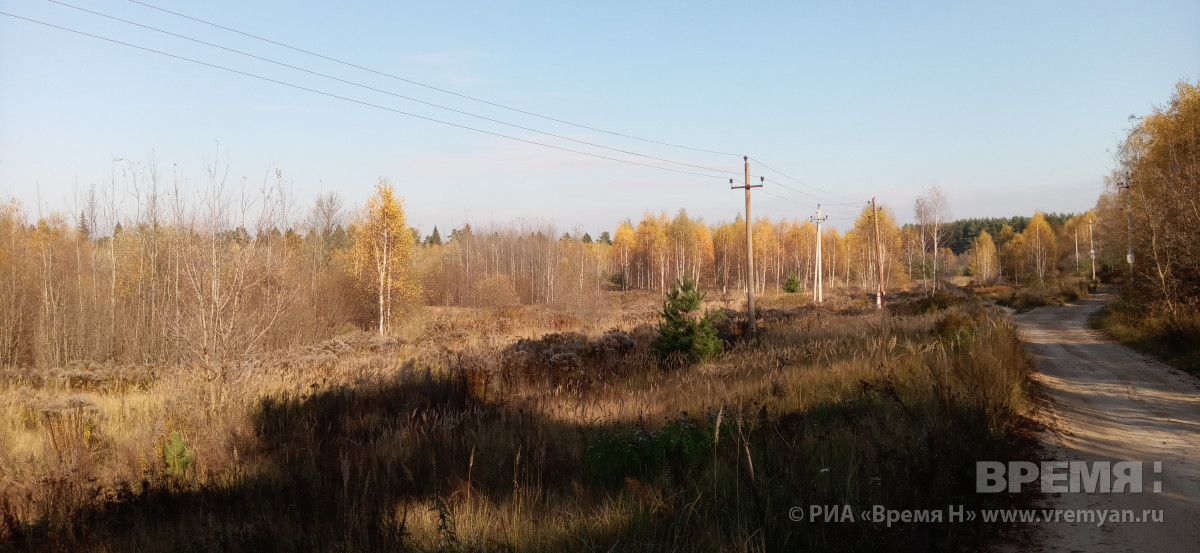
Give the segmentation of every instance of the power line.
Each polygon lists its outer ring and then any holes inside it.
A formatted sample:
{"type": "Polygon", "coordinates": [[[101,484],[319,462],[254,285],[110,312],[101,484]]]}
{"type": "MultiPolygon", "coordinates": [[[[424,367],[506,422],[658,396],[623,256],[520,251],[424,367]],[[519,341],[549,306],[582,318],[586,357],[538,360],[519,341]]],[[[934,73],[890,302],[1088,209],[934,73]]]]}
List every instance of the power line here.
{"type": "Polygon", "coordinates": [[[820,201],[822,205],[835,206],[859,206],[868,203],[864,201],[848,202],[836,202],[815,194],[794,188],[776,180],[768,178],[766,181],[775,184],[784,188],[820,201]]]}
{"type": "Polygon", "coordinates": [[[411,84],[488,105],[564,124],[621,137],[678,148],[721,155],[735,156],[739,154],[694,147],[650,139],[603,129],[548,116],[504,105],[398,76],[366,67],[266,38],[250,33],[170,10],[137,0],[128,1],[149,8],[265,42],[347,66],[411,84]]]}
{"type": "Polygon", "coordinates": [[[808,204],[779,195],[771,192],[765,189],[759,191],[760,192],[795,204],[804,206],[808,206],[808,204]]]}
{"type": "Polygon", "coordinates": [[[722,173],[740,175],[740,172],[713,168],[701,165],[657,157],[595,143],[528,127],[480,115],[407,96],[301,67],[184,35],[77,6],[56,0],[47,0],[52,3],[138,27],[212,47],[339,82],[459,114],[551,137],[621,153],[673,164],[722,173]]]}
{"type": "MultiPolygon", "coordinates": [[[[758,191],[760,192],[794,204],[806,207],[812,207],[810,203],[801,202],[772,192],[764,188],[758,191]]],[[[855,218],[851,216],[845,216],[841,217],[833,217],[832,220],[854,220],[855,218]]],[[[822,207],[828,204],[820,204],[822,207]]]]}
{"type": "Polygon", "coordinates": [[[607,160],[656,169],[697,176],[727,180],[727,178],[685,170],[659,166],[557,146],[442,120],[343,96],[324,91],[218,65],[117,40],[38,20],[0,11],[2,15],[125,46],[249,77],[350,102],[391,112],[433,122],[525,143],[607,160]]]}
{"type": "MultiPolygon", "coordinates": [[[[300,67],[194,38],[65,3],[58,0],[50,1],[64,6],[209,46],[355,86],[472,117],[572,142],[662,162],[728,174],[738,174],[736,172],[658,157],[603,145],[535,129],[421,100],[300,67]]],[[[478,102],[553,121],[613,135],[680,148],[723,155],[737,155],[731,153],[686,146],[643,138],[571,122],[511,107],[386,73],[229,27],[136,0],[129,0],[136,4],[303,53],[376,74],[478,102]]],[[[756,159],[758,163],[770,170],[796,183],[835,197],[851,198],[845,195],[833,193],[794,178],[756,159]]],[[[832,202],[827,198],[798,190],[777,181],[772,182],[788,189],[820,200],[829,205],[859,205],[847,203],[832,202]]]]}
{"type": "MultiPolygon", "coordinates": [[[[662,158],[576,139],[511,123],[417,99],[231,48],[55,0],[48,1],[81,11],[238,54],[380,93],[480,119],[564,140],[648,159],[732,175],[736,172],[662,158]]],[[[495,136],[583,155],[646,167],[699,176],[723,178],[705,174],[636,162],[543,143],[415,114],[315,89],[177,55],[4,12],[0,12],[9,16],[98,39],[243,75],[294,88],[397,113],[495,136]]],[[[407,80],[240,31],[134,0],[129,0],[135,3],[305,53],[407,82],[407,80]]],[[[862,203],[835,202],[821,196],[794,188],[773,179],[766,180],[797,193],[817,199],[830,206],[858,206],[862,203]]],[[[688,149],[727,155],[733,154],[670,144],[562,121],[568,124],[621,136],[688,149]]],[[[760,161],[756,160],[767,169],[805,186],[822,190],[787,175],[760,161]]],[[[489,104],[485,101],[419,83],[412,83],[489,104]]],[[[491,104],[555,121],[560,120],[497,104],[491,104]]],[[[799,202],[770,192],[775,197],[803,205],[799,202]]]]}
{"type": "MultiPolygon", "coordinates": [[[[794,178],[780,171],[775,169],[758,159],[755,159],[756,162],[771,171],[787,179],[803,186],[805,186],[821,192],[827,194],[853,200],[850,196],[835,193],[827,191],[794,178]]],[[[777,182],[776,184],[790,188],[777,182]]]]}

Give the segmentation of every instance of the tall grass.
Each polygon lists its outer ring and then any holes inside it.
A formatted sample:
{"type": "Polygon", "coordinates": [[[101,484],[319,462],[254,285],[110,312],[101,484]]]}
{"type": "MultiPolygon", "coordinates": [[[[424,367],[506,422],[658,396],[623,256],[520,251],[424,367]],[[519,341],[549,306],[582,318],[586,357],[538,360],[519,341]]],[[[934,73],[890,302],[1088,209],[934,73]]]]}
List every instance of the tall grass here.
{"type": "Polygon", "coordinates": [[[911,550],[975,548],[985,536],[979,523],[886,526],[863,521],[832,524],[792,522],[788,510],[813,504],[922,509],[983,506],[984,497],[974,493],[974,460],[1007,457],[1024,404],[1029,361],[1005,317],[970,303],[927,314],[895,315],[814,309],[767,311],[759,338],[733,343],[721,360],[699,365],[663,364],[650,353],[654,335],[648,326],[599,333],[578,325],[516,343],[472,333],[451,340],[458,323],[412,324],[403,337],[383,341],[356,333],[240,367],[234,381],[211,385],[171,367],[77,367],[79,374],[8,372],[0,399],[0,437],[13,446],[0,453],[0,549],[41,551],[204,550],[284,551],[497,550],[911,550]]]}
{"type": "Polygon", "coordinates": [[[1123,293],[1095,315],[1089,323],[1093,327],[1103,331],[1122,343],[1155,356],[1167,363],[1185,370],[1193,374],[1200,375],[1200,310],[1193,306],[1181,309],[1174,316],[1159,306],[1145,304],[1139,299],[1134,299],[1123,293]]]}
{"type": "MultiPolygon", "coordinates": [[[[1037,307],[1070,303],[1089,296],[1092,290],[1090,282],[1083,280],[1076,280],[1048,286],[1035,286],[1006,290],[1007,294],[990,294],[998,304],[1011,307],[1020,312],[1027,311],[1037,307]]],[[[982,293],[988,289],[981,289],[976,291],[982,293]]]]}

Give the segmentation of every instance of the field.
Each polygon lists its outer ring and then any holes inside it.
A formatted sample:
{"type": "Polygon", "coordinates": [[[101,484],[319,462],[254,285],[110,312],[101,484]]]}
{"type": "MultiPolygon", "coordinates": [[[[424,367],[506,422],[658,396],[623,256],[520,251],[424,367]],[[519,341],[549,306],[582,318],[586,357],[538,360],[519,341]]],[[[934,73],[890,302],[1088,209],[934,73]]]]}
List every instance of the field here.
{"type": "Polygon", "coordinates": [[[13,551],[235,550],[250,551],[339,550],[347,551],[788,550],[835,547],[840,550],[974,549],[989,536],[980,523],[886,525],[869,521],[819,523],[790,520],[791,509],[819,505],[928,509],[1014,499],[974,494],[974,460],[1018,457],[1019,426],[1028,407],[1030,362],[1007,316],[962,296],[931,309],[898,303],[882,314],[844,297],[815,308],[793,295],[766,299],[757,337],[742,336],[743,315],[731,311],[721,330],[727,353],[713,361],[697,364],[653,354],[659,297],[641,292],[610,292],[602,305],[584,316],[535,306],[498,310],[428,307],[413,313],[387,338],[355,331],[312,346],[260,355],[215,381],[180,366],[71,365],[47,370],[7,370],[0,386],[0,496],[0,544],[13,551]]]}

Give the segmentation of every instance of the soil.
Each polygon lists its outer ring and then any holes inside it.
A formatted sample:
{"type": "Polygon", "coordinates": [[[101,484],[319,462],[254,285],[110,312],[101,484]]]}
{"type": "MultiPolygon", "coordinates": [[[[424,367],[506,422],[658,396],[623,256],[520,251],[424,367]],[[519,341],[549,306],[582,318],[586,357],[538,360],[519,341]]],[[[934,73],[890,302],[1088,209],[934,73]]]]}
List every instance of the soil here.
{"type": "Polygon", "coordinates": [[[1102,288],[1098,293],[1070,305],[1042,307],[1014,317],[1038,367],[1035,378],[1044,396],[1036,417],[1042,428],[1039,437],[1047,461],[1133,461],[1143,463],[1143,493],[1038,493],[1033,506],[1038,509],[1131,511],[1140,518],[1148,510],[1162,510],[1162,522],[1037,522],[1030,529],[1030,542],[1014,546],[1026,551],[1063,552],[1085,551],[1200,552],[1200,380],[1108,339],[1087,326],[1087,319],[1111,298],[1114,291],[1102,288]],[[1161,472],[1155,472],[1155,462],[1161,463],[1161,472]],[[1161,492],[1155,493],[1155,482],[1160,483],[1161,492]]]}

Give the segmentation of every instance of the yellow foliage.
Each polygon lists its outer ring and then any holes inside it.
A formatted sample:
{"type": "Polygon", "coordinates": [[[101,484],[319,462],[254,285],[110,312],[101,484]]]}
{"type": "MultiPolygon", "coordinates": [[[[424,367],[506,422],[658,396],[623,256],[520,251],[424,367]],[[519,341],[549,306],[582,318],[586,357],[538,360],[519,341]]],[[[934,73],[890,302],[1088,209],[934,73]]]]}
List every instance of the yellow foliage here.
{"type": "Polygon", "coordinates": [[[384,334],[392,323],[393,309],[397,314],[420,301],[421,289],[417,279],[413,278],[411,268],[415,237],[406,223],[402,202],[395,197],[395,189],[387,179],[380,179],[374,194],[367,203],[353,225],[354,251],[352,258],[352,270],[363,287],[373,292],[377,296],[379,333],[384,334]]]}

